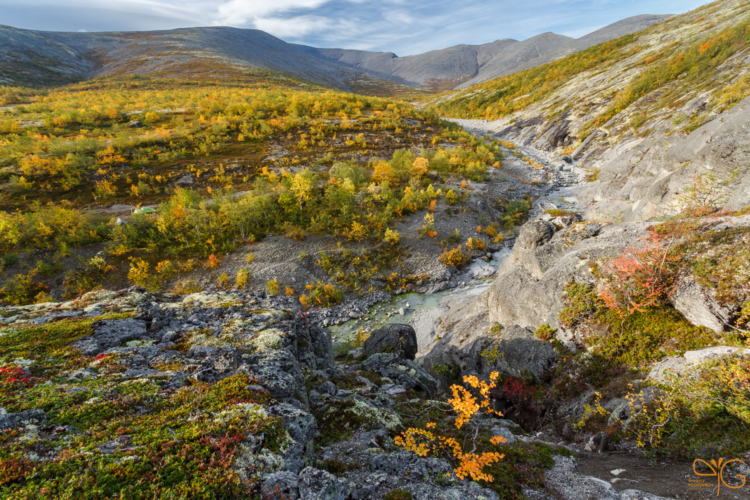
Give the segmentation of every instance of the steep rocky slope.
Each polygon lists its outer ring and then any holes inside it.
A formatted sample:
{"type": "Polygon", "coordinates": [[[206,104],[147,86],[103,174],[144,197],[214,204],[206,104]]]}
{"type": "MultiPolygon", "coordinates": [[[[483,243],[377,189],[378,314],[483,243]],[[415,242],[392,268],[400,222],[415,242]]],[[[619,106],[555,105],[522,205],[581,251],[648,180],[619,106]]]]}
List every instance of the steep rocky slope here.
{"type": "Polygon", "coordinates": [[[732,179],[727,188],[729,207],[748,204],[747,130],[747,97],[750,93],[747,73],[750,68],[749,7],[745,1],[721,0],[681,16],[670,19],[587,59],[586,52],[540,68],[533,74],[522,73],[440,98],[434,107],[444,115],[466,118],[492,118],[506,110],[509,115],[480,125],[499,137],[552,153],[559,157],[569,155],[590,172],[593,181],[580,197],[589,204],[589,216],[619,220],[641,220],[657,215],[674,213],[674,200],[696,176],[711,173],[721,181],[732,179]],[[527,89],[525,78],[545,80],[545,75],[555,76],[527,89]]]}

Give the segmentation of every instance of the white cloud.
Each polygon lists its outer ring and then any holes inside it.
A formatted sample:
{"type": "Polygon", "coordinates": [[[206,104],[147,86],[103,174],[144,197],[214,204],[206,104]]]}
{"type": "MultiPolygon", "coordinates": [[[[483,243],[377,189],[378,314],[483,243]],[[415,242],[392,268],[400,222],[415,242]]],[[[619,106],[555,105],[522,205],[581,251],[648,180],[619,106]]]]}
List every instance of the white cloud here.
{"type": "Polygon", "coordinates": [[[323,17],[311,15],[288,18],[262,18],[254,20],[253,24],[258,29],[271,33],[275,36],[279,37],[298,38],[313,33],[322,32],[336,28],[337,23],[333,20],[323,17]]]}
{"type": "Polygon", "coordinates": [[[227,24],[244,24],[266,19],[280,13],[304,9],[315,9],[329,2],[331,0],[229,0],[220,4],[217,9],[217,20],[222,23],[227,24]]]}
{"type": "Polygon", "coordinates": [[[411,24],[414,22],[414,18],[407,12],[403,10],[395,10],[391,11],[387,11],[383,13],[383,18],[392,23],[403,24],[411,24]]]}

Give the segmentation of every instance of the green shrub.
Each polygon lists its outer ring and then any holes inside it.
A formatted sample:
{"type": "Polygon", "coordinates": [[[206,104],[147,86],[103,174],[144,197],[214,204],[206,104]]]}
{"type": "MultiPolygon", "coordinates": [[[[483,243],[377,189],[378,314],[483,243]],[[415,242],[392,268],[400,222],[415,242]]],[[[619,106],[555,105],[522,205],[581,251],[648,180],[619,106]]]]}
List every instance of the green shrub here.
{"type": "Polygon", "coordinates": [[[535,331],[535,335],[540,339],[544,341],[549,341],[553,339],[555,334],[558,330],[552,328],[547,324],[543,324],[535,331]]]}
{"type": "Polygon", "coordinates": [[[19,274],[7,281],[2,289],[0,289],[0,303],[11,305],[25,305],[37,302],[48,302],[49,298],[48,293],[50,288],[44,284],[36,280],[38,270],[34,269],[25,275],[19,274]]]}
{"type": "Polygon", "coordinates": [[[386,494],[383,498],[383,500],[412,500],[412,493],[406,490],[402,489],[395,489],[386,494]]]}

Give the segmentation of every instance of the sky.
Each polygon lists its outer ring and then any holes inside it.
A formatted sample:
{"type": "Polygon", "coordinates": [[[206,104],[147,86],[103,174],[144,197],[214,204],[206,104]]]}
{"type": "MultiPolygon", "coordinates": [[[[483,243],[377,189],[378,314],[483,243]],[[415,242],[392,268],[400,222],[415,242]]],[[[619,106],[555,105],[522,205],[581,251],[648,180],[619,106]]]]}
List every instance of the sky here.
{"type": "Polygon", "coordinates": [[[642,14],[681,14],[705,4],[707,0],[0,0],[0,24],[27,29],[58,31],[143,31],[205,26],[225,26],[260,29],[289,42],[329,48],[341,48],[393,52],[401,57],[460,44],[482,44],[505,38],[522,40],[547,31],[577,38],[624,18],[642,14]]]}

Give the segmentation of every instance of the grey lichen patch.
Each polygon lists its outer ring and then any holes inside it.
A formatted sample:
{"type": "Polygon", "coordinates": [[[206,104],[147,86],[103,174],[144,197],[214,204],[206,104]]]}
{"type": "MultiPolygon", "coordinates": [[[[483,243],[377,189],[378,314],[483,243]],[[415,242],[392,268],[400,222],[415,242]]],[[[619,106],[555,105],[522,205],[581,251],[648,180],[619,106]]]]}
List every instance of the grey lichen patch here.
{"type": "Polygon", "coordinates": [[[251,345],[258,351],[263,351],[269,349],[279,349],[283,347],[283,338],[285,334],[281,330],[274,328],[260,331],[251,342],[251,345]]]}
{"type": "Polygon", "coordinates": [[[374,407],[360,400],[355,400],[353,406],[349,409],[354,415],[363,420],[366,420],[374,424],[380,425],[388,429],[395,429],[401,425],[401,419],[397,414],[389,410],[374,407]]]}

